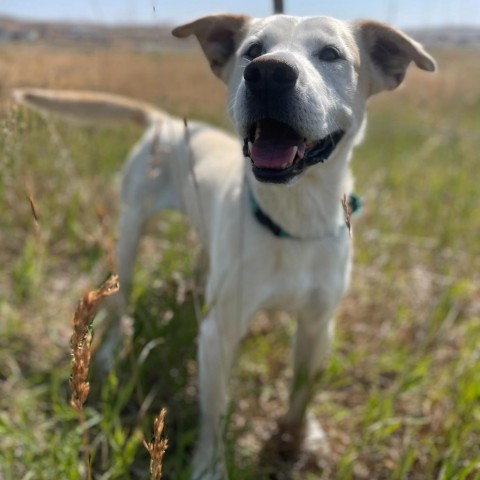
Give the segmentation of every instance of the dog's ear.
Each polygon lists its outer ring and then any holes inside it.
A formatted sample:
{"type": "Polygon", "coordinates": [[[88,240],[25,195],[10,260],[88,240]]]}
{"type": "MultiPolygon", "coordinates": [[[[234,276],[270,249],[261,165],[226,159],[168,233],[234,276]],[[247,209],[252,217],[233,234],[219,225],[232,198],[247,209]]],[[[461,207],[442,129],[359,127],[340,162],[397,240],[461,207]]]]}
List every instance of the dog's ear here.
{"type": "Polygon", "coordinates": [[[209,62],[212,71],[220,78],[225,81],[228,81],[228,72],[225,72],[225,68],[233,54],[240,39],[242,30],[250,20],[250,17],[242,15],[225,14],[213,15],[204,17],[190,23],[175,28],[171,33],[178,38],[184,38],[193,34],[196,36],[209,62]]]}
{"type": "Polygon", "coordinates": [[[393,90],[401,84],[405,76],[407,68],[412,61],[421,69],[431,72],[435,71],[436,67],[435,61],[423,48],[419,43],[400,31],[383,23],[372,21],[357,21],[356,25],[367,61],[370,73],[370,83],[369,94],[373,95],[383,90],[393,90]]]}

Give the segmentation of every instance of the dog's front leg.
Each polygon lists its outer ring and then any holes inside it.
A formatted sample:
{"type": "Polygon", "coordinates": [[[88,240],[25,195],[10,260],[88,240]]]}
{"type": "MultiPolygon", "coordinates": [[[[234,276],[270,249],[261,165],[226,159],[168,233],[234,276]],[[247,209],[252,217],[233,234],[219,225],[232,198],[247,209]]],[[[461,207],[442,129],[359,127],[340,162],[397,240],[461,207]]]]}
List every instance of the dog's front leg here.
{"type": "Polygon", "coordinates": [[[216,306],[205,319],[200,327],[198,361],[201,416],[200,435],[196,454],[194,460],[193,479],[198,480],[226,480],[228,477],[225,464],[223,437],[227,410],[228,392],[228,382],[233,360],[239,343],[244,333],[243,329],[238,326],[246,323],[237,320],[238,315],[234,315],[227,309],[216,306]]]}
{"type": "Polygon", "coordinates": [[[334,326],[332,317],[334,308],[323,308],[321,314],[315,310],[309,310],[300,314],[294,345],[294,358],[293,377],[290,392],[290,404],[286,415],[279,424],[279,429],[275,443],[280,456],[286,458],[295,458],[299,452],[311,454],[315,457],[327,448],[327,443],[323,432],[320,426],[313,416],[307,415],[307,410],[311,399],[315,392],[315,385],[326,365],[330,351],[330,342],[334,326]]]}

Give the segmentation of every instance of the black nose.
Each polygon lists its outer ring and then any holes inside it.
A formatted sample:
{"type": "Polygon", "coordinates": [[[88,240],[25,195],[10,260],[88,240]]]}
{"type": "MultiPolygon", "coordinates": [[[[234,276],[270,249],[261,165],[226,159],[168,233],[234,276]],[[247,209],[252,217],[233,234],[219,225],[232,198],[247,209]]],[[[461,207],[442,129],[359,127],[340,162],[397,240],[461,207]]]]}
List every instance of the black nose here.
{"type": "Polygon", "coordinates": [[[267,90],[273,93],[280,93],[292,89],[296,83],[299,73],[296,66],[281,59],[271,56],[261,56],[251,62],[244,70],[244,78],[248,89],[254,93],[258,93],[267,90]]]}

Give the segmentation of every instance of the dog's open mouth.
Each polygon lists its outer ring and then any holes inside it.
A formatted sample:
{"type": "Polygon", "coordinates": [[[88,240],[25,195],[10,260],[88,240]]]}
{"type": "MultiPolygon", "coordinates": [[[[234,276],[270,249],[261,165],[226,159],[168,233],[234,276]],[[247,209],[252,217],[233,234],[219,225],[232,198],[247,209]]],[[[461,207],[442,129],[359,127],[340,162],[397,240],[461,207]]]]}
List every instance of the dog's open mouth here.
{"type": "Polygon", "coordinates": [[[244,154],[251,159],[253,172],[258,180],[273,183],[285,183],[295,176],[303,172],[306,167],[326,160],[344,135],[344,130],[336,130],[322,139],[308,144],[301,135],[288,125],[273,119],[263,119],[251,124],[248,133],[248,137],[244,139],[244,154]]]}

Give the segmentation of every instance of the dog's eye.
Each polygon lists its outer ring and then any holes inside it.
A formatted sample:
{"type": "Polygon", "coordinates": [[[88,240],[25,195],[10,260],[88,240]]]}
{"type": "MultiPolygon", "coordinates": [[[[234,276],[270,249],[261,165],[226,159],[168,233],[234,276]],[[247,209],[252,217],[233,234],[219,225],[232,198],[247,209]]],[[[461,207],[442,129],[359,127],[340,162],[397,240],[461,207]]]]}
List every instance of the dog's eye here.
{"type": "Polygon", "coordinates": [[[332,62],[343,58],[340,52],[336,47],[332,46],[326,46],[318,53],[318,58],[323,61],[332,62]]]}
{"type": "Polygon", "coordinates": [[[245,51],[244,56],[252,60],[260,56],[264,53],[263,46],[261,43],[254,43],[245,51]]]}

